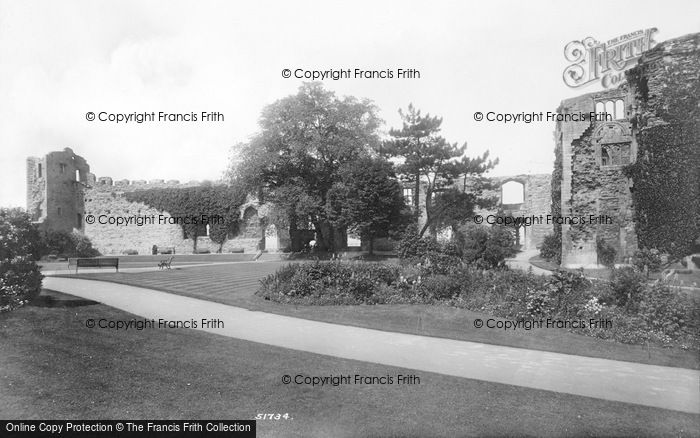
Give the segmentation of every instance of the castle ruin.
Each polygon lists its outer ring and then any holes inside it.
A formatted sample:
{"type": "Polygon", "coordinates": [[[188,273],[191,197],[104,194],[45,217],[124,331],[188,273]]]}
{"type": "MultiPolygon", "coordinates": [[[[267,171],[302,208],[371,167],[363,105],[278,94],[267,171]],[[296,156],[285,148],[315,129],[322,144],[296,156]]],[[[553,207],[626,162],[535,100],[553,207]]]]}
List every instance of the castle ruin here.
{"type": "MultiPolygon", "coordinates": [[[[644,133],[664,125],[668,129],[666,139],[677,147],[683,141],[682,149],[691,153],[681,159],[690,163],[697,162],[700,155],[700,120],[694,119],[693,112],[698,113],[698,95],[693,90],[700,80],[700,34],[693,34],[661,43],[643,54],[634,68],[627,72],[628,82],[615,89],[587,94],[561,102],[558,114],[606,114],[602,119],[597,117],[578,121],[557,122],[555,134],[556,149],[555,180],[560,189],[552,195],[559,201],[561,218],[587,218],[586,223],[561,223],[561,265],[568,268],[595,267],[599,265],[599,245],[603,244],[614,248],[617,264],[626,264],[639,246],[639,230],[633,201],[634,181],[625,174],[625,167],[641,159],[650,163],[663,158],[650,153],[640,157],[639,138],[644,133]],[[593,222],[593,218],[611,219],[593,222]]],[[[670,174],[667,178],[679,178],[679,183],[693,189],[700,198],[699,168],[689,174],[670,174]]],[[[695,214],[691,205],[690,212],[665,211],[665,221],[670,222],[676,215],[695,214]]]]}
{"type": "MultiPolygon", "coordinates": [[[[128,192],[157,188],[183,188],[201,185],[196,181],[181,183],[176,180],[119,180],[115,181],[110,177],[97,177],[91,173],[87,161],[68,147],[61,151],[51,152],[42,158],[32,157],[27,158],[27,210],[33,221],[39,224],[42,229],[66,232],[80,231],[91,240],[95,248],[103,254],[123,254],[127,253],[150,254],[154,246],[173,249],[177,253],[191,253],[194,242],[184,234],[181,226],[169,220],[171,214],[156,209],[143,203],[130,201],[124,195],[128,192]],[[156,223],[118,225],[102,222],[100,218],[131,217],[136,216],[162,218],[156,223]]],[[[239,234],[225,242],[222,252],[240,251],[254,252],[260,249],[276,250],[280,244],[277,232],[273,225],[265,226],[258,202],[250,197],[240,208],[241,225],[239,234]]],[[[205,235],[197,237],[197,248],[215,253],[220,247],[205,235]]]]}

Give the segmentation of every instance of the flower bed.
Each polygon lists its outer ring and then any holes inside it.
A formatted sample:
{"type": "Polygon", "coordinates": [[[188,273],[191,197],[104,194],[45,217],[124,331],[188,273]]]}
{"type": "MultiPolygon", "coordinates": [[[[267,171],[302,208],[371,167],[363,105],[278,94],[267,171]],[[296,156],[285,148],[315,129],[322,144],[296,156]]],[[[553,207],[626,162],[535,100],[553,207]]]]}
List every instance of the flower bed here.
{"type": "Polygon", "coordinates": [[[589,281],[581,273],[559,271],[548,277],[517,270],[499,269],[479,269],[462,262],[436,263],[426,259],[423,263],[399,265],[357,261],[353,262],[329,261],[287,265],[262,280],[257,295],[276,302],[309,305],[439,304],[464,308],[514,320],[558,319],[563,320],[611,320],[612,327],[588,327],[571,329],[577,333],[634,344],[652,344],[700,349],[700,312],[691,300],[674,292],[669,285],[659,282],[652,284],[646,283],[643,276],[624,272],[612,276],[612,281],[589,281]]]}

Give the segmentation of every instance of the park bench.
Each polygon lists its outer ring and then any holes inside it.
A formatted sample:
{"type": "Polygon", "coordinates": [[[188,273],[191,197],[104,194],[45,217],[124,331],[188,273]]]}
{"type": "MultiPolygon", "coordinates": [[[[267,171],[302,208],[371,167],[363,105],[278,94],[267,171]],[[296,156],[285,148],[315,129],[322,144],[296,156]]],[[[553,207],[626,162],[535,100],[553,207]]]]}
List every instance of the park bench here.
{"type": "Polygon", "coordinates": [[[106,267],[115,267],[118,273],[119,259],[115,257],[105,257],[103,258],[69,258],[69,270],[72,265],[74,265],[76,274],[77,274],[79,267],[95,267],[99,268],[106,267]]]}
{"type": "Polygon", "coordinates": [[[169,259],[160,261],[158,266],[159,270],[161,270],[165,268],[170,269],[171,269],[171,264],[174,257],[172,255],[169,259]]]}

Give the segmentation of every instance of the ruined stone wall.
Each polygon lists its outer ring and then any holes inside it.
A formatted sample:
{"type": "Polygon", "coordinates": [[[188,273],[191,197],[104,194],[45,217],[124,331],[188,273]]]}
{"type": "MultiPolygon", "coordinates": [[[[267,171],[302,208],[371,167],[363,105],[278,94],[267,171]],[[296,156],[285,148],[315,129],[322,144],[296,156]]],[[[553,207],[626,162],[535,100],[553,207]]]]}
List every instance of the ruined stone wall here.
{"type": "Polygon", "coordinates": [[[636,212],[637,230],[640,246],[660,249],[674,257],[681,257],[690,252],[700,252],[700,32],[664,42],[643,54],[636,67],[627,73],[631,93],[635,99],[631,120],[639,148],[639,161],[628,171],[635,182],[636,189],[633,195],[636,212]]]}
{"type": "Polygon", "coordinates": [[[618,110],[608,113],[609,119],[590,118],[580,121],[557,122],[555,138],[562,157],[561,203],[562,231],[562,266],[571,268],[582,267],[594,267],[598,266],[597,242],[599,238],[615,249],[617,254],[617,262],[626,262],[637,248],[636,236],[634,230],[631,197],[632,181],[624,175],[623,167],[636,159],[636,146],[628,119],[631,97],[627,89],[623,88],[588,94],[562,102],[558,110],[559,114],[598,113],[610,103],[619,102],[618,110]]]}
{"type": "Polygon", "coordinates": [[[77,155],[68,147],[61,151],[57,151],[47,154],[43,159],[31,157],[27,161],[27,209],[35,221],[40,223],[43,228],[48,229],[70,232],[75,228],[80,229],[84,212],[83,198],[82,193],[87,181],[89,172],[89,166],[83,158],[77,155]]]}
{"type": "MultiPolygon", "coordinates": [[[[168,212],[158,210],[145,204],[127,200],[123,193],[153,188],[168,187],[192,187],[198,185],[197,181],[183,184],[172,181],[166,183],[161,180],[156,180],[148,183],[140,181],[134,184],[124,179],[112,186],[112,179],[107,177],[95,178],[95,185],[85,190],[84,197],[86,214],[95,217],[95,224],[85,224],[85,234],[92,242],[94,247],[103,254],[120,254],[130,251],[135,251],[139,254],[150,254],[154,244],[160,248],[173,247],[178,254],[192,253],[194,244],[192,238],[185,238],[182,228],[168,212]],[[108,222],[118,217],[124,218],[135,217],[151,219],[143,221],[141,226],[134,223],[123,226],[108,222]]],[[[247,204],[247,226],[242,227],[242,233],[226,241],[222,248],[222,252],[230,252],[242,249],[247,253],[256,251],[262,237],[262,233],[256,208],[247,204]]],[[[218,251],[219,244],[212,242],[207,236],[199,236],[197,242],[197,250],[208,250],[213,253],[218,251]]]]}
{"type": "MultiPolygon", "coordinates": [[[[106,255],[120,254],[135,251],[141,254],[150,254],[153,246],[175,248],[176,253],[191,253],[193,249],[193,239],[185,239],[180,225],[175,223],[168,212],[159,211],[142,203],[126,200],[125,193],[156,188],[181,188],[198,186],[203,184],[194,180],[183,184],[175,180],[158,180],[144,181],[114,180],[110,177],[97,177],[90,172],[90,168],[85,159],[75,154],[69,147],[61,151],[51,152],[43,158],[29,157],[27,161],[27,212],[46,230],[69,232],[76,230],[82,232],[90,239],[97,250],[106,255]],[[114,221],[119,217],[127,221],[131,217],[132,223],[117,225],[114,221]],[[153,219],[145,222],[144,217],[153,219]],[[137,216],[141,224],[137,225],[137,216]]],[[[246,209],[246,222],[240,234],[228,240],[222,248],[223,252],[235,251],[256,252],[263,239],[263,230],[258,212],[257,200],[250,200],[241,208],[241,213],[246,209]]],[[[220,246],[205,236],[199,236],[197,242],[197,250],[218,251],[220,246]]],[[[276,237],[271,234],[268,239],[276,237]]]]}
{"type": "MultiPolygon", "coordinates": [[[[661,224],[669,224],[688,213],[683,208],[696,209],[695,217],[700,216],[700,185],[700,128],[698,104],[698,95],[700,91],[700,34],[695,34],[662,43],[642,56],[637,66],[627,73],[629,83],[614,89],[585,95],[563,101],[558,110],[560,114],[597,112],[614,108],[612,120],[589,119],[577,122],[558,122],[555,133],[556,148],[561,157],[561,213],[564,218],[589,217],[588,223],[562,224],[562,266],[567,267],[595,267],[598,262],[596,243],[599,239],[616,249],[617,256],[616,263],[627,263],[639,245],[639,231],[648,225],[639,221],[650,217],[647,213],[639,215],[633,203],[633,196],[642,199],[653,186],[675,184],[696,188],[695,196],[691,193],[686,202],[670,204],[657,221],[661,224]],[[651,164],[653,160],[667,160],[665,151],[672,150],[683,163],[699,163],[679,167],[665,178],[657,178],[658,183],[651,183],[652,175],[648,172],[637,172],[637,181],[629,176],[629,171],[639,159],[651,164]],[[654,138],[644,131],[656,129],[660,126],[671,130],[656,138],[670,143],[658,150],[656,154],[640,152],[639,138],[654,138]],[[590,223],[591,215],[611,217],[611,223],[590,223]]],[[[659,197],[658,202],[674,198],[673,190],[668,191],[667,196],[659,197]]],[[[651,170],[663,167],[660,162],[649,166],[651,170]]]]}
{"type": "Polygon", "coordinates": [[[489,179],[495,184],[495,189],[485,191],[483,195],[485,197],[498,199],[498,205],[490,209],[480,209],[476,213],[484,217],[496,214],[499,208],[515,217],[545,217],[542,222],[533,222],[531,226],[523,227],[519,230],[521,236],[520,243],[523,250],[536,249],[543,241],[545,236],[553,231],[552,225],[546,222],[546,216],[551,213],[551,174],[522,174],[513,176],[493,177],[489,179]],[[504,204],[503,193],[503,185],[510,182],[522,183],[523,195],[523,202],[515,204],[504,204]]]}
{"type": "Polygon", "coordinates": [[[46,166],[44,158],[32,157],[27,158],[26,174],[27,196],[27,212],[33,221],[40,222],[44,220],[47,212],[46,191],[47,189],[45,171],[46,166]]]}
{"type": "MultiPolygon", "coordinates": [[[[497,205],[490,209],[476,209],[474,213],[485,218],[489,215],[495,215],[500,207],[514,216],[545,216],[551,213],[551,175],[545,174],[522,174],[513,176],[494,177],[488,178],[494,186],[494,190],[484,190],[482,197],[487,198],[493,198],[497,200],[497,205]],[[503,205],[502,186],[510,181],[514,181],[523,185],[523,202],[516,204],[503,205]]],[[[543,242],[545,235],[552,233],[552,226],[543,221],[542,223],[534,223],[530,226],[521,228],[520,233],[520,243],[523,250],[535,249],[543,242]]],[[[396,243],[389,239],[375,239],[375,250],[392,250],[396,243]]],[[[475,181],[468,178],[466,181],[460,180],[455,182],[455,187],[461,190],[470,190],[474,187],[475,181]]],[[[421,214],[418,226],[422,227],[425,222],[425,193],[421,192],[420,202],[421,214]]],[[[452,235],[447,229],[438,233],[438,238],[448,239],[452,235]]],[[[363,249],[367,249],[367,244],[363,241],[362,245],[363,249]]],[[[405,186],[412,189],[413,185],[405,186]]]]}

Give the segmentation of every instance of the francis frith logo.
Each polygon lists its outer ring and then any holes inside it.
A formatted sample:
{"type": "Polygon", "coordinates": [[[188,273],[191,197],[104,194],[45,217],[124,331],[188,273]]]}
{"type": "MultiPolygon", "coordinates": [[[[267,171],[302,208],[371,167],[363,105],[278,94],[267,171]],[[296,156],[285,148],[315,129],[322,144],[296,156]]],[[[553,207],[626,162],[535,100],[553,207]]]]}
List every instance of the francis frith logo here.
{"type": "Polygon", "coordinates": [[[656,42],[651,38],[656,31],[656,27],[644,30],[640,30],[619,36],[605,42],[600,42],[591,37],[580,40],[572,41],[566,45],[564,52],[567,60],[572,63],[564,70],[563,77],[565,84],[572,88],[578,88],[598,82],[605,88],[616,87],[625,81],[624,71],[634,67],[641,54],[654,46],[656,42]]]}

